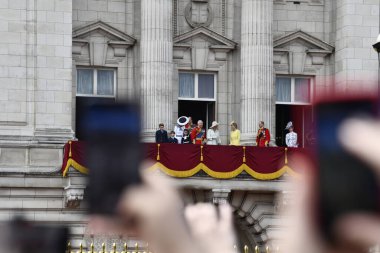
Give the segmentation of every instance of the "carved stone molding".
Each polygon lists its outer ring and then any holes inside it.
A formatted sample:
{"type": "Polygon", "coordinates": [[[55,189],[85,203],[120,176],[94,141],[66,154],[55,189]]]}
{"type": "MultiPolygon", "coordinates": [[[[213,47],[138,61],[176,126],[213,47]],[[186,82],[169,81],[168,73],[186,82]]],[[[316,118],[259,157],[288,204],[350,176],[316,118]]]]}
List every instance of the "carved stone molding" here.
{"type": "Polygon", "coordinates": [[[173,25],[173,32],[174,36],[176,36],[178,32],[178,22],[177,24],[178,16],[178,0],[173,0],[173,21],[172,19],[173,25]]]}
{"type": "Polygon", "coordinates": [[[324,5],[324,0],[274,0],[274,4],[279,4],[298,3],[298,4],[305,3],[309,5],[324,5]]]}
{"type": "Polygon", "coordinates": [[[84,196],[84,192],[86,187],[86,177],[78,173],[74,172],[75,173],[70,174],[67,179],[67,185],[64,189],[65,195],[64,193],[65,205],[67,208],[74,209],[79,207],[84,196]]]}
{"type": "Polygon", "coordinates": [[[74,133],[72,129],[60,128],[36,128],[34,132],[35,140],[36,140],[40,143],[61,143],[61,144],[65,143],[69,140],[73,139],[74,137],[74,133]]]}
{"type": "Polygon", "coordinates": [[[129,35],[101,21],[97,21],[78,28],[73,31],[73,43],[72,50],[73,58],[78,64],[102,66],[109,64],[114,65],[121,61],[125,58],[128,48],[134,45],[136,41],[136,39],[129,35]]]}
{"type": "Polygon", "coordinates": [[[67,208],[74,209],[79,207],[84,195],[84,191],[86,187],[82,185],[70,185],[64,188],[65,192],[65,205],[67,208]]]}
{"type": "Polygon", "coordinates": [[[212,202],[215,204],[224,204],[228,203],[228,198],[231,191],[230,189],[212,189],[212,202]]]}
{"type": "Polygon", "coordinates": [[[276,73],[287,74],[314,74],[324,65],[325,57],[333,53],[335,48],[331,45],[315,37],[300,30],[299,30],[275,39],[273,43],[274,48],[273,51],[274,58],[273,59],[276,73]]]}
{"type": "Polygon", "coordinates": [[[208,27],[212,23],[213,17],[213,12],[211,7],[208,1],[203,0],[194,0],[191,2],[189,2],[185,8],[184,15],[185,15],[185,19],[189,25],[193,28],[199,27],[202,26],[208,27]],[[198,13],[193,13],[195,8],[197,12],[198,13]],[[205,16],[201,14],[206,14],[206,19],[205,16]]]}

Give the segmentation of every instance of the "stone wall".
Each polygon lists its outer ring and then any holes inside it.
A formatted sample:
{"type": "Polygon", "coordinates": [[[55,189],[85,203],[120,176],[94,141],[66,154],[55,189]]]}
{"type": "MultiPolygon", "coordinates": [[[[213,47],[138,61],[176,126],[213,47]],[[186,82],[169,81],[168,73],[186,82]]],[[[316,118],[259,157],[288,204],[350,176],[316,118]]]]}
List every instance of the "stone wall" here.
{"type": "Polygon", "coordinates": [[[0,67],[1,86],[0,91],[1,96],[0,103],[0,135],[33,135],[36,131],[40,136],[49,135],[49,129],[62,129],[70,135],[71,129],[71,73],[72,69],[71,62],[72,5],[70,0],[64,0],[46,1],[42,0],[36,1],[18,0],[20,1],[2,1],[1,10],[1,17],[0,45],[2,52],[0,67]]]}
{"type": "Polygon", "coordinates": [[[339,92],[365,90],[372,91],[377,89],[378,69],[378,63],[377,54],[372,48],[372,44],[374,44],[379,33],[379,0],[363,0],[354,2],[345,0],[336,0],[336,33],[335,72],[336,88],[339,92]]]}

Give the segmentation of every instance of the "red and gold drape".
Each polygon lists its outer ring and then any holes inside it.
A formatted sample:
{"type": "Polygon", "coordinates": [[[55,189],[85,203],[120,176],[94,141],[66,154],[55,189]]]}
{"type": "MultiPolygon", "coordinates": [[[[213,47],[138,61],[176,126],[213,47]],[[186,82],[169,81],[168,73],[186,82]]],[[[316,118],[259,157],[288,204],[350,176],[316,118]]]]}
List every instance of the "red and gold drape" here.
{"type": "MultiPolygon", "coordinates": [[[[211,177],[221,179],[229,179],[235,177],[244,171],[255,179],[266,180],[270,180],[279,178],[285,173],[293,175],[297,175],[299,171],[294,161],[294,157],[299,153],[303,153],[305,150],[292,148],[276,147],[272,147],[262,148],[250,146],[214,146],[163,144],[144,144],[144,149],[145,158],[152,161],[154,163],[148,170],[159,170],[173,177],[190,177],[202,170],[211,177]]],[[[84,165],[84,143],[76,141],[71,141],[65,145],[64,160],[62,167],[62,172],[65,177],[70,166],[83,173],[88,173],[88,169],[84,165]]]]}

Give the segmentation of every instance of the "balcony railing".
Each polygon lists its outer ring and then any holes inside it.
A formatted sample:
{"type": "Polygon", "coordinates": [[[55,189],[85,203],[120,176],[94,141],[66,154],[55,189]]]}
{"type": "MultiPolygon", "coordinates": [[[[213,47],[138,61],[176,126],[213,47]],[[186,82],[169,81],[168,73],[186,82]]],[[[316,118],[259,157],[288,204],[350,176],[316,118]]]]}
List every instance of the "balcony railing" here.
{"type": "MultiPolygon", "coordinates": [[[[298,148],[270,147],[265,148],[249,146],[226,146],[222,145],[218,146],[183,144],[164,144],[148,143],[144,145],[144,157],[152,163],[149,170],[159,170],[171,176],[180,178],[191,177],[200,173],[206,173],[209,177],[221,179],[228,179],[236,177],[242,174],[250,175],[252,178],[260,180],[272,180],[277,179],[286,173],[297,176],[301,170],[297,167],[296,158],[297,154],[307,152],[307,150],[298,148]]],[[[72,167],[77,170],[86,174],[90,168],[86,168],[84,164],[84,147],[85,143],[78,141],[69,141],[65,146],[62,168],[63,176],[66,176],[69,168],[72,167]]]]}

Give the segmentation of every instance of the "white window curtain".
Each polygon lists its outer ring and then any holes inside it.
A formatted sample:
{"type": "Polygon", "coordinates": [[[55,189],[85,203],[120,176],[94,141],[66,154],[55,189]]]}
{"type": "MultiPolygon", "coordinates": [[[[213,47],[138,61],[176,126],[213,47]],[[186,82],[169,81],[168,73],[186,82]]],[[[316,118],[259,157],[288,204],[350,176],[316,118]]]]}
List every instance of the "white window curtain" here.
{"type": "Polygon", "coordinates": [[[195,92],[194,87],[195,89],[194,80],[194,74],[190,73],[180,73],[179,76],[179,97],[184,98],[194,98],[195,96],[195,92]]]}
{"type": "Polygon", "coordinates": [[[93,82],[94,84],[93,75],[93,70],[89,69],[78,69],[77,72],[77,94],[85,94],[92,95],[93,93],[93,82]]]}
{"type": "Polygon", "coordinates": [[[277,79],[276,77],[276,101],[279,102],[291,102],[291,78],[278,77],[277,79]]]}
{"type": "Polygon", "coordinates": [[[214,98],[214,75],[212,74],[199,74],[198,79],[198,97],[201,98],[214,98]]]}
{"type": "Polygon", "coordinates": [[[310,102],[310,79],[302,78],[296,78],[295,81],[295,102],[303,102],[307,103],[310,102]]]}
{"type": "Polygon", "coordinates": [[[98,70],[97,73],[97,95],[114,95],[114,71],[110,70],[98,70]]]}

